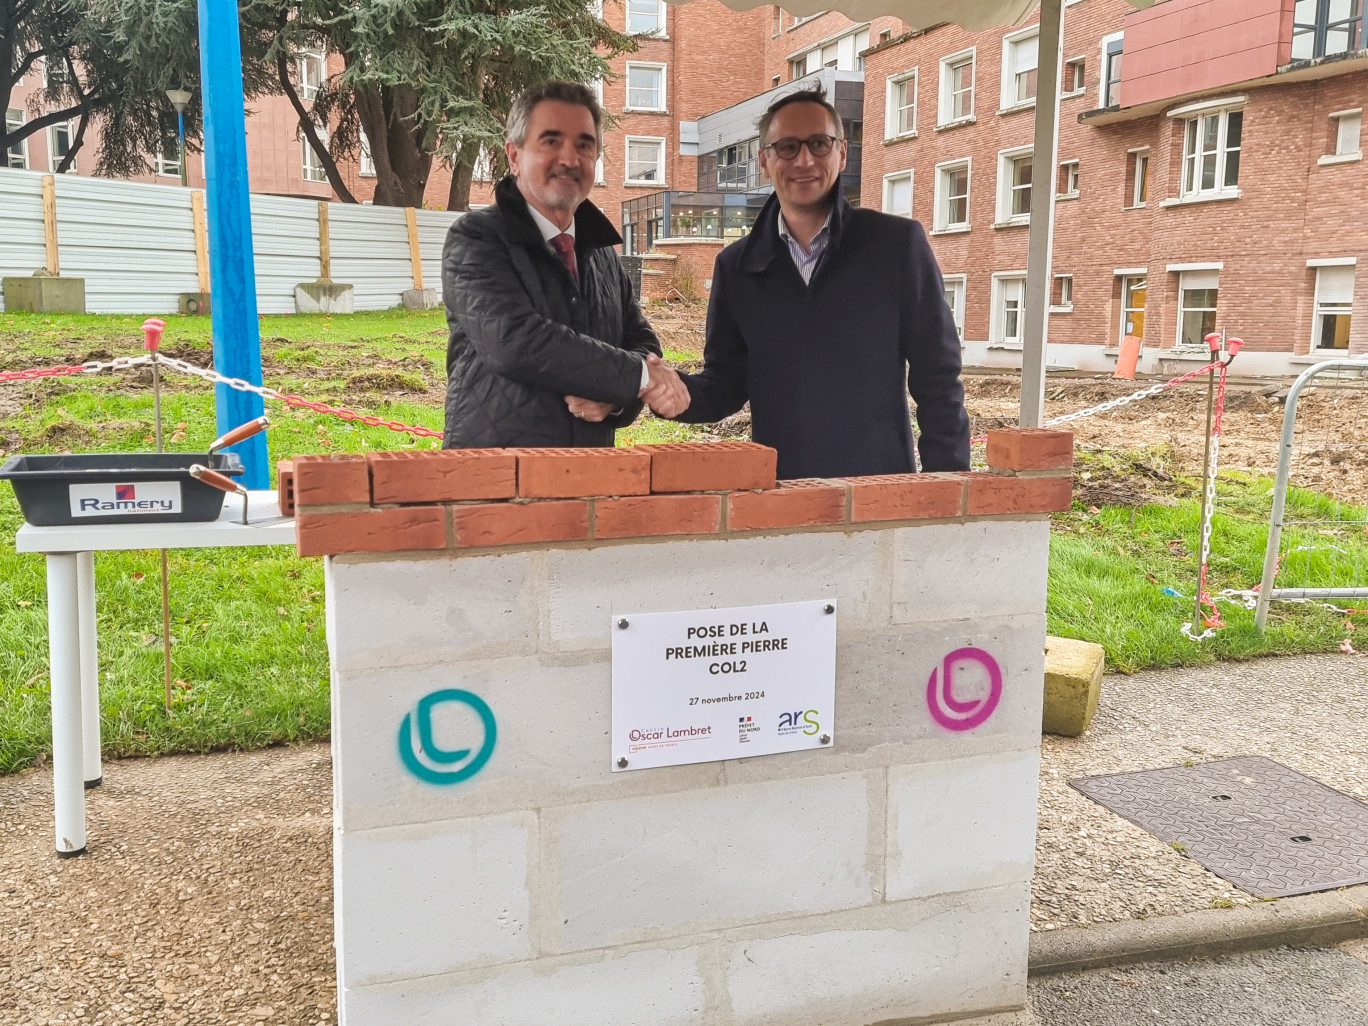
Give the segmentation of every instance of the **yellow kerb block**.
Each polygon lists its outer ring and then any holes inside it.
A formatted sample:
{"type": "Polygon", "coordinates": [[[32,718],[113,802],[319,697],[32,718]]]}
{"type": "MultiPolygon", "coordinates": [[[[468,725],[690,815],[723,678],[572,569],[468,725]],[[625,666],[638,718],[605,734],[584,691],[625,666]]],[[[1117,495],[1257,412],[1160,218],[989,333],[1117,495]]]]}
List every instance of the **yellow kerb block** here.
{"type": "Polygon", "coordinates": [[[1067,736],[1080,736],[1087,730],[1097,706],[1105,661],[1105,651],[1101,645],[1077,640],[1047,636],[1045,658],[1043,733],[1067,736]]]}

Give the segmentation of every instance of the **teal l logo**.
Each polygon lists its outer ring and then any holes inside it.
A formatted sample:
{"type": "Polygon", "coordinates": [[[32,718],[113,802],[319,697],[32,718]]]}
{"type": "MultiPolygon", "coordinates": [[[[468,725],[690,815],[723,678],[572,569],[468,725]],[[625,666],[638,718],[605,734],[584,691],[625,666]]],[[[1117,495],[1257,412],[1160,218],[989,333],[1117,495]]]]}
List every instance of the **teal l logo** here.
{"type": "Polygon", "coordinates": [[[481,770],[491,757],[496,742],[497,730],[495,718],[488,704],[475,694],[461,689],[444,689],[429,694],[420,699],[414,711],[404,716],[398,735],[399,755],[405,766],[418,778],[430,783],[442,785],[453,784],[470,778],[481,770]],[[439,746],[434,737],[432,715],[434,707],[445,702],[459,702],[468,706],[479,716],[483,729],[483,741],[473,756],[470,748],[447,749],[439,746]]]}

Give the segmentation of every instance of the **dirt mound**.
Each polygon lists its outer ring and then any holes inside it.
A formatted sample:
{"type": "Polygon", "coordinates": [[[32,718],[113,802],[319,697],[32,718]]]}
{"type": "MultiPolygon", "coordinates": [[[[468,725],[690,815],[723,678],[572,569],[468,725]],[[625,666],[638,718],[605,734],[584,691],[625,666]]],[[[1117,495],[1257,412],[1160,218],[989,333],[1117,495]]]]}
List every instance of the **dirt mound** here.
{"type": "Polygon", "coordinates": [[[112,421],[92,424],[63,420],[48,425],[22,441],[22,448],[50,448],[71,452],[92,448],[97,444],[107,444],[111,436],[133,432],[149,432],[154,429],[150,424],[135,420],[112,421]]]}
{"type": "Polygon", "coordinates": [[[350,391],[392,393],[423,393],[429,388],[423,378],[415,374],[391,369],[377,369],[352,374],[346,380],[346,388],[350,391]]]}

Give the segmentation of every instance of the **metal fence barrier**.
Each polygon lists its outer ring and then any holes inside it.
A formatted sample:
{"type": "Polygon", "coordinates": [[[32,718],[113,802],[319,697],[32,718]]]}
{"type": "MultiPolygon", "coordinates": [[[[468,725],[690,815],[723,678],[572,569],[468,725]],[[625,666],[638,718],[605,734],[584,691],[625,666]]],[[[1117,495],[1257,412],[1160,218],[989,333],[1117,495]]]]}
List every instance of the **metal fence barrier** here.
{"type": "Polygon", "coordinates": [[[1344,500],[1351,483],[1361,485],[1368,479],[1367,443],[1363,424],[1349,400],[1368,396],[1368,361],[1361,359],[1327,361],[1313,366],[1298,377],[1287,396],[1262,579],[1257,600],[1256,627],[1263,631],[1271,600],[1310,600],[1329,601],[1368,597],[1368,558],[1362,543],[1368,520],[1364,507],[1344,500]],[[1308,489],[1317,494],[1298,497],[1289,510],[1289,487],[1308,489]]]}

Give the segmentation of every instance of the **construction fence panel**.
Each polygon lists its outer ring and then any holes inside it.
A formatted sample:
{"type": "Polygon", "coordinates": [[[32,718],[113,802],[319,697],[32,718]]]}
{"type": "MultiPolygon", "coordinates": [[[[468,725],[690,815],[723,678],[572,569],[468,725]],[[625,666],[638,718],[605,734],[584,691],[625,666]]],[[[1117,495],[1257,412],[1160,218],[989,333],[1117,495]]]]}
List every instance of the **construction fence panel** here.
{"type": "Polygon", "coordinates": [[[414,288],[406,216],[403,208],[331,203],[329,209],[331,276],[335,282],[350,284],[354,287],[354,302],[356,310],[383,309],[399,305],[404,291],[414,288]]]}
{"type": "Polygon", "coordinates": [[[451,226],[462,214],[442,211],[416,210],[416,216],[424,284],[426,288],[436,289],[440,298],[442,294],[441,263],[442,253],[446,238],[451,226]]]}
{"type": "Polygon", "coordinates": [[[253,194],[251,198],[251,214],[258,309],[260,313],[295,313],[295,285],[315,281],[321,276],[318,206],[317,201],[253,194]]]}
{"type": "Polygon", "coordinates": [[[1368,359],[1330,360],[1313,366],[1299,376],[1287,395],[1263,573],[1256,608],[1256,626],[1263,630],[1272,601],[1323,601],[1335,604],[1368,596],[1368,512],[1361,497],[1368,493],[1368,431],[1357,413],[1368,392],[1368,359]]]}
{"type": "MultiPolygon", "coordinates": [[[[0,277],[27,277],[46,266],[46,253],[42,207],[42,175],[31,172],[14,170],[0,173],[0,277]]],[[[0,309],[3,309],[3,296],[0,294],[0,309]]]]}
{"type": "Polygon", "coordinates": [[[138,314],[177,310],[179,293],[198,291],[191,190],[187,189],[74,175],[56,175],[55,185],[60,272],[64,276],[84,278],[87,310],[100,312],[138,314]]]}

